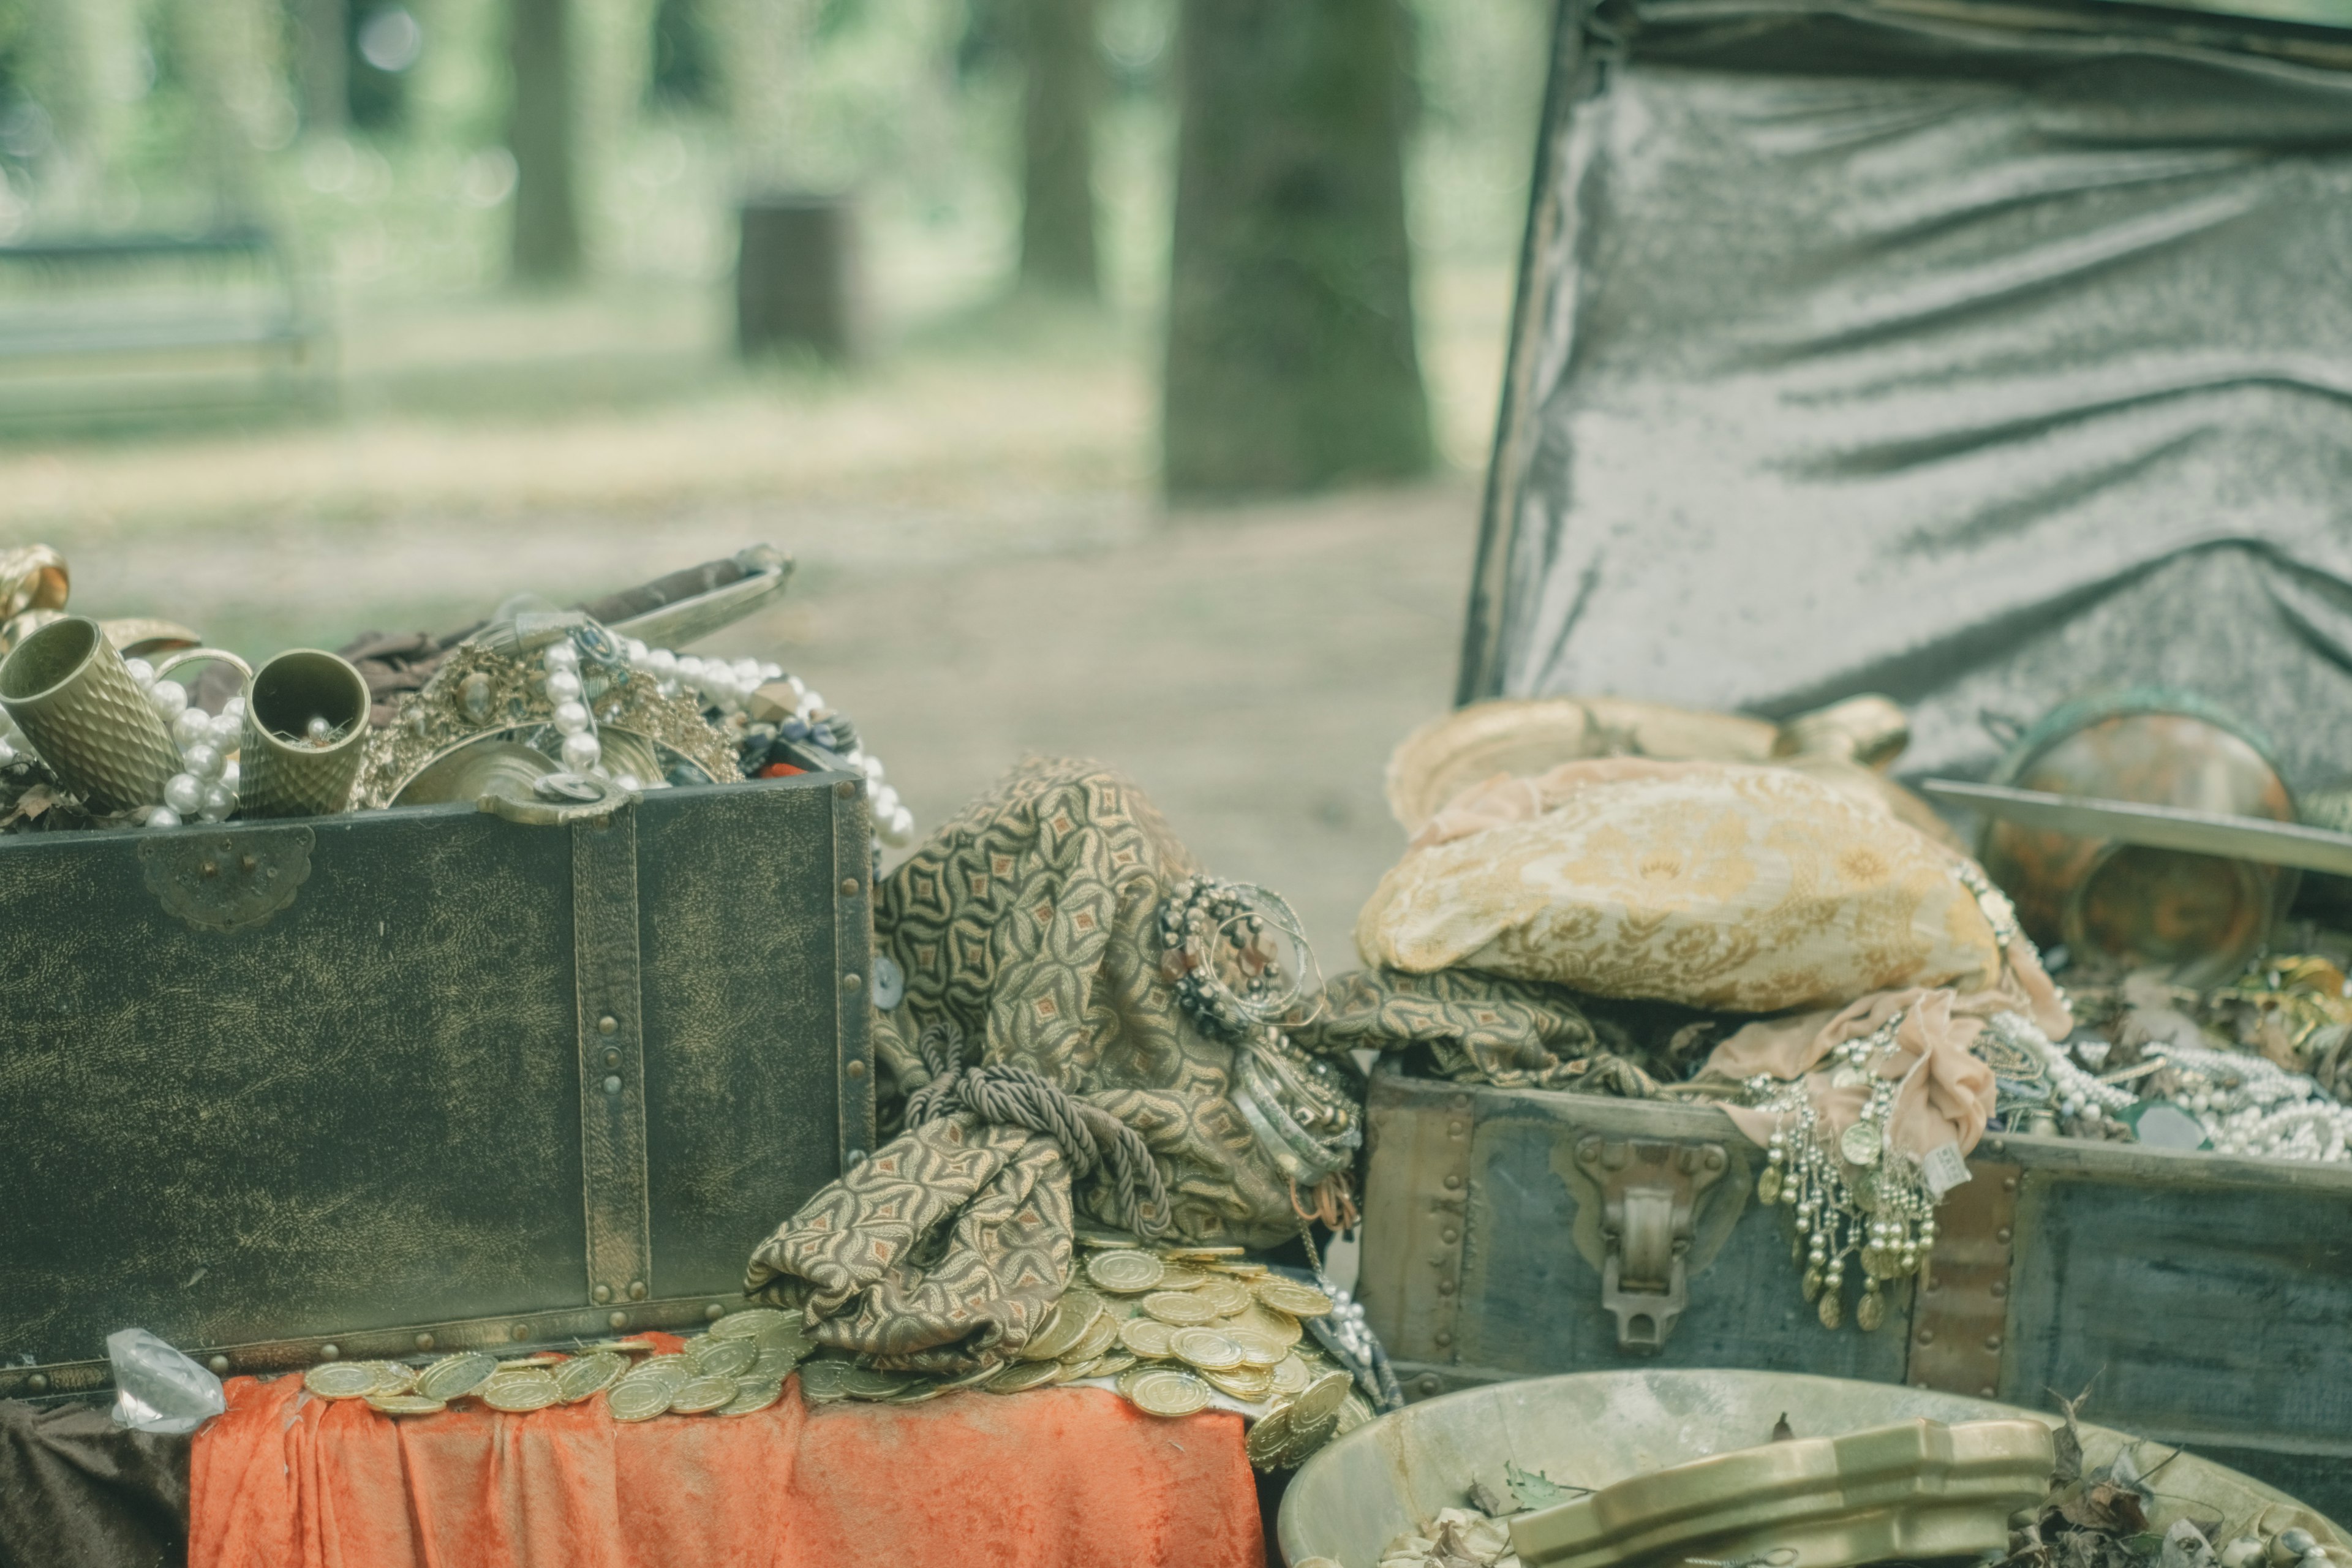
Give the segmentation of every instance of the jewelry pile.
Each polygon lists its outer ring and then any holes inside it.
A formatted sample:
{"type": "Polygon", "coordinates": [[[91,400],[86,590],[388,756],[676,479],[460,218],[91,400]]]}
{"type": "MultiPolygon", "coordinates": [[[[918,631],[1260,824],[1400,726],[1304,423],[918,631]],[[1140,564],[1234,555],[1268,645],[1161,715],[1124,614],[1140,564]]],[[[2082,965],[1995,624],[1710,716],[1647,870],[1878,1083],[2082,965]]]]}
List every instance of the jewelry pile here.
{"type": "Polygon", "coordinates": [[[1305,1212],[1336,1225],[1349,1207],[1345,1181],[1362,1140],[1360,1094],[1328,1058],[1309,1055],[1297,1046],[1277,1024],[1301,1002],[1313,960],[1296,914],[1279,896],[1265,889],[1194,875],[1170,894],[1159,911],[1162,977],[1174,990],[1179,1005],[1202,1032],[1237,1047],[1232,1098],[1265,1152],[1297,1189],[1315,1194],[1305,1212]],[[1285,983],[1276,938],[1288,938],[1300,958],[1301,977],[1285,983]]]}
{"type": "Polygon", "coordinates": [[[1784,1204],[1793,1211],[1796,1255],[1805,1262],[1801,1290],[1824,1328],[1835,1330],[1844,1319],[1845,1259],[1855,1258],[1864,1278],[1854,1312],[1857,1327],[1873,1331],[1885,1321],[1885,1287],[1917,1273],[1935,1239],[1934,1201],[1918,1163],[1894,1146],[1888,1135],[1888,1119],[1898,1081],[1879,1072],[1894,1052],[1904,1015],[1899,1011],[1870,1035],[1843,1042],[1834,1049],[1831,1082],[1839,1088],[1868,1085],[1869,1096],[1857,1120],[1833,1141],[1818,1115],[1805,1079],[1785,1083],[1763,1074],[1748,1082],[1751,1102],[1778,1117],[1756,1193],[1760,1204],[1784,1204]]]}

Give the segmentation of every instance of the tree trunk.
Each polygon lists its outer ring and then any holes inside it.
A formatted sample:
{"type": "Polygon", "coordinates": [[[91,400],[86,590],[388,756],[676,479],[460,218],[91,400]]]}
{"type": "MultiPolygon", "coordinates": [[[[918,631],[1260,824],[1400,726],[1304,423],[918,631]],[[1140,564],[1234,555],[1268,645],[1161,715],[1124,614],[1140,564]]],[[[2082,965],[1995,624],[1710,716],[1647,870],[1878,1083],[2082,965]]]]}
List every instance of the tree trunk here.
{"type": "Polygon", "coordinates": [[[1427,470],[1433,452],[1416,349],[1402,186],[1402,139],[1409,106],[1406,22],[1398,0],[1183,0],[1179,39],[1182,102],[1163,399],[1164,477],[1171,498],[1293,492],[1340,481],[1400,478],[1427,470]]]}
{"type": "Polygon", "coordinates": [[[577,279],[583,268],[583,242],[577,199],[570,31],[571,0],[512,0],[509,42],[512,86],[509,142],[518,174],[513,206],[512,273],[517,280],[531,284],[557,284],[577,279]]]}
{"type": "Polygon", "coordinates": [[[1102,79],[1096,37],[1096,0],[1023,0],[1022,43],[1024,65],[1023,219],[1019,275],[1024,285],[1092,297],[1098,292],[1093,172],[1093,120],[1102,79]]]}
{"type": "Polygon", "coordinates": [[[299,10],[299,79],[304,129],[312,134],[338,135],[346,129],[349,120],[349,89],[350,25],[348,0],[301,0],[299,10]]]}

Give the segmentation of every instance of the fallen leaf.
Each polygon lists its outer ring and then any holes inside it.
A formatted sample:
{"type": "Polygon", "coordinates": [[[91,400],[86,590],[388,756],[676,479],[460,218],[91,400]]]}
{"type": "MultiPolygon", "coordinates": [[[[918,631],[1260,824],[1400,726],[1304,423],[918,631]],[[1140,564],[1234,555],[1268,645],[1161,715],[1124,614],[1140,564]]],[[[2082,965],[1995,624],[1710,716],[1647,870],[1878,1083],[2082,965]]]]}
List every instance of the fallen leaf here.
{"type": "Polygon", "coordinates": [[[1540,1472],[1525,1470],[1507,1461],[1505,1468],[1506,1480],[1520,1510],[1525,1510],[1552,1507],[1589,1494],[1591,1489],[1559,1484],[1540,1472]]]}

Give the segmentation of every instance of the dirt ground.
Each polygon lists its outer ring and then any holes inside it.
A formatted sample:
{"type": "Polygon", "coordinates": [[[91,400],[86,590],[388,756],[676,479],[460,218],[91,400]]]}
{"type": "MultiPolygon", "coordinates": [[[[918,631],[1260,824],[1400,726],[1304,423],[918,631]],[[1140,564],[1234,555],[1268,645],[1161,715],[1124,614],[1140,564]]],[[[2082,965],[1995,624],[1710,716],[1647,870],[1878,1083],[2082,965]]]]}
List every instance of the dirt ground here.
{"type": "Polygon", "coordinates": [[[1417,487],[1218,511],[1167,513],[1155,500],[1150,342],[1119,326],[992,312],[931,329],[856,372],[732,366],[709,301],[675,296],[443,305],[380,311],[346,331],[343,409],[326,418],[222,431],[173,425],[130,435],[0,438],[0,540],[54,542],[73,564],[75,607],[96,615],[165,615],[250,658],[291,646],[336,646],[364,629],[443,629],[469,623],[516,590],[571,602],[766,540],[794,554],[800,567],[784,604],[701,648],[777,658],[855,720],[922,825],[937,825],[1027,753],[1084,754],[1118,765],[1140,781],[1213,871],[1274,888],[1295,902],[1327,971],[1351,968],[1354,912],[1402,844],[1382,802],[1382,763],[1396,740],[1449,701],[1475,524],[1475,479],[1499,376],[1507,274],[1493,268],[1440,275],[1423,283],[1425,360],[1448,474],[1417,487]]]}

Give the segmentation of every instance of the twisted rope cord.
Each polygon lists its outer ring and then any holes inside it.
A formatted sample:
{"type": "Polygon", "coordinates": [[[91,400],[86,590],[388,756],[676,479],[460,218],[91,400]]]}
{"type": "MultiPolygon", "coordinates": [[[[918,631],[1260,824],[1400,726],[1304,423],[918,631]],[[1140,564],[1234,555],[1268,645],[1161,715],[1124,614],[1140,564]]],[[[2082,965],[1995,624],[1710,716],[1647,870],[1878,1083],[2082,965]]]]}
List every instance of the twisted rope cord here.
{"type": "Polygon", "coordinates": [[[1145,1237],[1156,1236],[1165,1228],[1169,1209],[1165,1184],[1141,1135],[1108,1111],[1077,1100],[1038,1073],[1013,1064],[982,1064],[960,1068],[961,1040],[951,1026],[933,1023],[919,1037],[917,1047],[934,1077],[907,1097],[905,1123],[909,1127],[966,1110],[986,1122],[1019,1127],[1047,1136],[1058,1144],[1082,1181],[1107,1168],[1115,1186],[1118,1211],[1128,1227],[1145,1237]]]}

